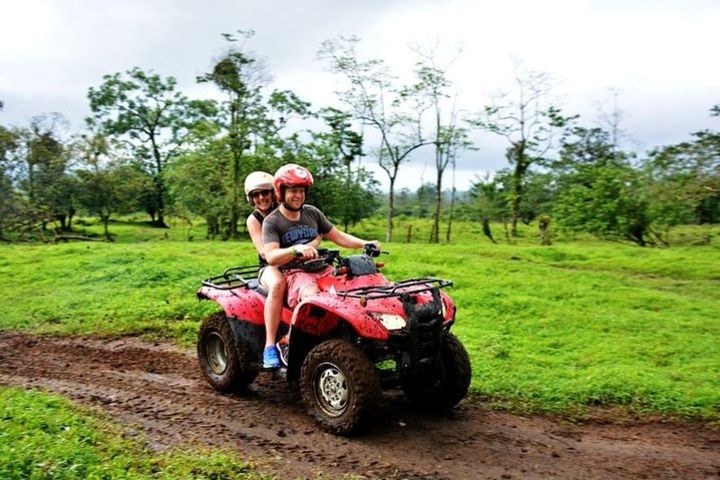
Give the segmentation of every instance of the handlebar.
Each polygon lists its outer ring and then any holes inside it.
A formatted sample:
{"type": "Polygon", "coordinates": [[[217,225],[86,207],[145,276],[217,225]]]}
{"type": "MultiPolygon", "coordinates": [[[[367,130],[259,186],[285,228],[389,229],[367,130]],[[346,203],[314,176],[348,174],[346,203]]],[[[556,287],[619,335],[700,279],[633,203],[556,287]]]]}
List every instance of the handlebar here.
{"type": "MultiPolygon", "coordinates": [[[[318,256],[317,258],[303,262],[303,269],[310,271],[316,269],[321,269],[325,265],[335,265],[340,266],[346,260],[340,255],[340,251],[336,249],[321,248],[317,248],[318,256]]],[[[381,253],[388,254],[389,252],[378,250],[373,243],[368,243],[363,246],[363,253],[369,257],[378,257],[381,253]]]]}
{"type": "Polygon", "coordinates": [[[390,252],[378,250],[373,243],[368,243],[364,245],[363,249],[363,253],[372,258],[373,257],[378,257],[381,253],[384,254],[390,254],[388,253],[390,252]]]}

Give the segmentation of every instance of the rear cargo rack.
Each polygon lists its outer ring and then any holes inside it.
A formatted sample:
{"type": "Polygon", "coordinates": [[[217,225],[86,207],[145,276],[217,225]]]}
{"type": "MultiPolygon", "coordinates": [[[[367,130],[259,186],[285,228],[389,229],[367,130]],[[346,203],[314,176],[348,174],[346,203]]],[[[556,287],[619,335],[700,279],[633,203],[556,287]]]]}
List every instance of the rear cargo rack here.
{"type": "Polygon", "coordinates": [[[203,280],[201,285],[222,290],[231,290],[233,289],[247,287],[249,282],[258,278],[259,271],[262,267],[258,265],[252,265],[254,266],[235,267],[229,268],[220,275],[203,280]]]}
{"type": "Polygon", "coordinates": [[[430,277],[408,279],[391,285],[360,287],[337,292],[338,296],[346,297],[363,298],[369,300],[400,296],[406,294],[415,294],[425,292],[434,289],[453,285],[452,281],[430,277]]]}

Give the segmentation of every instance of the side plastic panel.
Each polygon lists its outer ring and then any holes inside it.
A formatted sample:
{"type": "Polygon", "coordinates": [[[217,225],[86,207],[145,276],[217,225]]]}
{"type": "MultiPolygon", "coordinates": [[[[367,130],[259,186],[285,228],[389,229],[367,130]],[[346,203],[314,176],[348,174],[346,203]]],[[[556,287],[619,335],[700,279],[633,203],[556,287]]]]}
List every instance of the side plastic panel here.
{"type": "Polygon", "coordinates": [[[440,294],[445,307],[445,311],[444,320],[445,322],[454,321],[457,309],[457,308],[452,300],[446,293],[441,291],[440,294]]]}
{"type": "Polygon", "coordinates": [[[225,290],[221,290],[209,287],[201,287],[197,293],[197,297],[212,300],[219,304],[229,318],[235,318],[242,319],[251,323],[259,325],[264,325],[263,309],[264,307],[264,297],[260,294],[254,291],[246,289],[225,290]]]}
{"type": "Polygon", "coordinates": [[[336,328],[341,319],[348,323],[364,338],[380,340],[387,340],[388,332],[379,322],[370,316],[368,310],[362,307],[356,299],[342,299],[336,295],[329,293],[321,292],[298,305],[292,319],[292,326],[307,333],[318,336],[324,336],[336,328]]]}

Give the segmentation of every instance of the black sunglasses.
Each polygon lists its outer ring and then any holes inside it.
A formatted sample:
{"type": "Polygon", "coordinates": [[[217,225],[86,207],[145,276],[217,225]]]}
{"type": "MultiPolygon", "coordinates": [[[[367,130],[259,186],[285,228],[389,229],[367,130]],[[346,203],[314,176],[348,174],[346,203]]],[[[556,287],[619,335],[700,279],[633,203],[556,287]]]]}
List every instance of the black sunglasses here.
{"type": "Polygon", "coordinates": [[[268,189],[263,189],[265,190],[260,190],[254,191],[250,193],[251,198],[256,198],[262,195],[267,196],[269,196],[272,192],[272,190],[268,189]]]}

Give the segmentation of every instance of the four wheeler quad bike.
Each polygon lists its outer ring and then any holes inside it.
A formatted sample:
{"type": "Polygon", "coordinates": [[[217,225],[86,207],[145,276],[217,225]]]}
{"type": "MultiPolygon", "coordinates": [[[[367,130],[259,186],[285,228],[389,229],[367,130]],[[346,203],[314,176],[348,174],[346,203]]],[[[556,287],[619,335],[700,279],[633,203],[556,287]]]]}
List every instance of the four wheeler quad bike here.
{"type": "MultiPolygon", "coordinates": [[[[379,271],[372,258],[381,254],[369,243],[362,254],[342,258],[337,250],[319,249],[320,258],[306,263],[308,269],[317,268],[319,261],[334,266],[333,275],[319,279],[320,292],[302,301],[294,310],[283,307],[279,336],[288,333],[289,343],[287,366],[278,372],[288,381],[298,382],[307,411],[328,431],[338,434],[347,434],[356,430],[370,417],[378,406],[382,388],[401,387],[411,401],[432,408],[451,408],[466,395],[471,377],[469,358],[462,344],[449,330],[455,320],[456,307],[441,288],[451,285],[450,281],[430,277],[409,279],[396,283],[388,281],[379,271]]],[[[201,325],[197,347],[199,360],[204,376],[215,389],[224,392],[241,390],[253,382],[261,368],[265,336],[263,310],[266,293],[257,281],[259,266],[229,268],[221,275],[207,279],[197,293],[198,298],[213,300],[222,307],[222,311],[209,316],[201,325]]]]}

